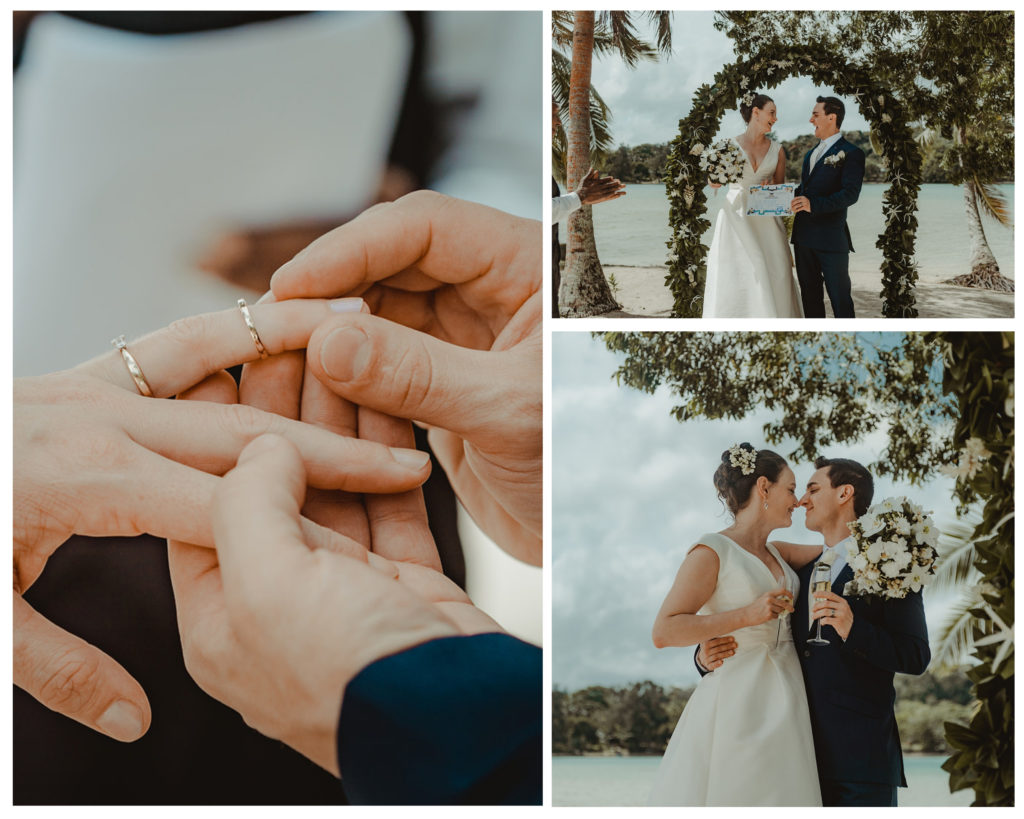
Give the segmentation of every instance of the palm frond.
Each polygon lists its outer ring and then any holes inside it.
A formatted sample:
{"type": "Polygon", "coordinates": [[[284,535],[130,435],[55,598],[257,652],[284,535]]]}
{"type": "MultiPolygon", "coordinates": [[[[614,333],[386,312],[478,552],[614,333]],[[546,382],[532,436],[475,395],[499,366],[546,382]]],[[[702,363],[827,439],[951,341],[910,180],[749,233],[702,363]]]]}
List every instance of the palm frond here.
{"type": "Polygon", "coordinates": [[[932,588],[944,590],[963,585],[972,577],[975,558],[974,532],[983,519],[980,510],[976,504],[961,516],[942,525],[937,546],[938,557],[935,576],[930,584],[932,588]]]}
{"type": "Polygon", "coordinates": [[[915,141],[922,147],[926,147],[930,145],[940,137],[940,133],[937,129],[925,126],[921,128],[915,137],[915,141]]]}
{"type": "Polygon", "coordinates": [[[672,33],[671,29],[673,12],[669,11],[648,11],[644,14],[654,25],[656,29],[656,42],[658,51],[670,57],[672,50],[672,33]]]}
{"type": "Polygon", "coordinates": [[[639,37],[629,11],[603,11],[598,13],[595,29],[595,53],[603,54],[613,50],[632,69],[641,59],[657,60],[657,53],[651,45],[639,37]]]}
{"type": "Polygon", "coordinates": [[[933,641],[931,664],[932,671],[939,668],[953,668],[961,666],[965,663],[972,648],[972,634],[974,626],[978,621],[969,611],[980,603],[980,595],[974,587],[950,607],[947,618],[940,627],[939,636],[933,641]]]}
{"type": "Polygon", "coordinates": [[[990,183],[982,183],[975,175],[974,180],[978,203],[983,213],[993,218],[1002,226],[1010,228],[1013,224],[1006,198],[990,183]]]}

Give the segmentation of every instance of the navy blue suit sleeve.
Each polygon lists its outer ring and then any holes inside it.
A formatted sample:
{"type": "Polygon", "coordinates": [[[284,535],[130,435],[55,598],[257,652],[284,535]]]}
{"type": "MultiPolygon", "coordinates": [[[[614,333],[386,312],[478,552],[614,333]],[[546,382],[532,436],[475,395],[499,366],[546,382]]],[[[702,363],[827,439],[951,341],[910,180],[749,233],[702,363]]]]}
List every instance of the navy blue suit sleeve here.
{"type": "Polygon", "coordinates": [[[836,192],[827,196],[808,196],[812,214],[824,214],[839,211],[849,207],[857,202],[862,188],[866,157],[862,150],[855,148],[847,152],[841,167],[841,188],[836,192]]]}
{"type": "Polygon", "coordinates": [[[502,633],[436,639],[370,664],[347,685],[344,695],[337,734],[339,766],[346,796],[354,804],[540,804],[542,799],[542,650],[502,633]]]}
{"type": "Polygon", "coordinates": [[[906,598],[878,601],[874,604],[880,607],[881,616],[876,623],[866,615],[858,616],[855,609],[854,621],[846,641],[842,644],[843,650],[852,652],[864,661],[891,672],[918,675],[925,671],[930,661],[930,651],[922,595],[918,593],[910,593],[906,598]]]}

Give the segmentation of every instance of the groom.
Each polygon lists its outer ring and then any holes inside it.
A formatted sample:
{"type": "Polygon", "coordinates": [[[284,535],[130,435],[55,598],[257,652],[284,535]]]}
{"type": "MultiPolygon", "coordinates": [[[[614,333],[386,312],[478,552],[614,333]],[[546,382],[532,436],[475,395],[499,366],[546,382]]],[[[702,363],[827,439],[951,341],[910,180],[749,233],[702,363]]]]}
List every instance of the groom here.
{"type": "MultiPolygon", "coordinates": [[[[910,593],[906,598],[844,597],[841,592],[854,575],[844,556],[850,536],[847,524],[866,512],[873,497],[873,480],[867,469],[854,460],[819,458],[800,504],[806,510],[806,528],[822,533],[825,544],[822,556],[833,555],[831,591],[814,594],[814,607],[808,597],[815,560],[799,571],[800,589],[791,623],[794,642],[801,664],[809,706],[822,799],[825,806],[896,806],[897,787],[906,787],[900,741],[894,713],[894,673],[922,674],[931,660],[921,593],[910,593]],[[827,647],[808,644],[814,621],[820,618],[827,647]]],[[[735,639],[729,636],[712,641],[698,653],[698,664],[711,669],[735,649],[735,639]]]]}
{"type": "Polygon", "coordinates": [[[848,207],[858,201],[865,168],[865,153],[841,136],[840,130],[845,114],[844,104],[836,97],[818,97],[810,119],[820,143],[805,156],[799,184],[791,204],[795,217],[791,238],[805,318],[825,318],[823,282],[836,318],[855,318],[849,273],[849,253],[854,250],[846,220],[848,207]]]}

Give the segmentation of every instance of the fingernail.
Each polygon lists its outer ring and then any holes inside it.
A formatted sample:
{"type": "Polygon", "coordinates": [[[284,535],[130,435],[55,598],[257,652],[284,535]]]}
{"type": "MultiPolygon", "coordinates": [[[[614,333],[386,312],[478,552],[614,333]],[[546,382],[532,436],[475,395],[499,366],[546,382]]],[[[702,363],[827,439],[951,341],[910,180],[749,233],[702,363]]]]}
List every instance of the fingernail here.
{"type": "Polygon", "coordinates": [[[363,299],[356,297],[349,297],[337,299],[330,301],[329,306],[332,311],[336,313],[370,312],[363,299]]]}
{"type": "Polygon", "coordinates": [[[320,357],[321,365],[328,376],[336,381],[350,381],[359,376],[367,365],[371,351],[367,336],[361,329],[354,327],[343,327],[333,331],[325,340],[321,347],[320,357]]]}
{"type": "Polygon", "coordinates": [[[430,457],[428,453],[417,450],[396,448],[391,448],[390,450],[395,460],[405,467],[416,470],[422,469],[428,462],[430,457]]]}
{"type": "Polygon", "coordinates": [[[268,290],[267,292],[262,295],[256,303],[259,304],[272,303],[276,301],[272,291],[268,290]]]}
{"type": "Polygon", "coordinates": [[[103,732],[117,740],[125,742],[134,741],[143,735],[143,725],[142,714],[139,708],[129,701],[120,700],[112,704],[97,721],[97,725],[103,732]]]}

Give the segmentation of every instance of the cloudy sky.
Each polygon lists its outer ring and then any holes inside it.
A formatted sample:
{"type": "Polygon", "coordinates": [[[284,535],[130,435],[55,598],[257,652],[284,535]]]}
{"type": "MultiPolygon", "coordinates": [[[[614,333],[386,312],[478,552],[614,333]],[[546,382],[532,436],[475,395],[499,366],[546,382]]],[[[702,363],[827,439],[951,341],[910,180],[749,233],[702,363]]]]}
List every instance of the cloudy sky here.
{"type": "MultiPolygon", "coordinates": [[[[655,396],[617,385],[611,377],[622,359],[588,333],[558,332],[552,333],[553,478],[552,651],[554,684],[572,691],[590,684],[617,685],[649,679],[666,686],[696,684],[691,649],[654,649],[651,640],[651,625],[687,549],[703,533],[722,530],[732,521],[716,497],[711,479],[724,449],[745,439],[757,447],[765,446],[761,429],[769,414],[743,421],[698,421],[681,424],[670,417],[674,397],[663,388],[655,396]]],[[[942,476],[924,488],[894,485],[887,479],[876,480],[875,499],[904,493],[931,510],[939,527],[953,516],[952,480],[942,476]]],[[[883,446],[881,435],[859,446],[822,453],[872,463],[883,446]]],[[[820,543],[820,536],[803,528],[803,510],[796,510],[793,528],[776,532],[775,537],[796,542],[820,543]]],[[[944,618],[948,598],[926,598],[927,615],[933,635],[944,618]]],[[[811,464],[794,464],[798,487],[814,472],[811,464]]],[[[793,448],[785,444],[775,449],[784,454],[793,448]]]]}
{"type": "MultiPolygon", "coordinates": [[[[612,110],[612,135],[616,144],[665,143],[678,134],[678,121],[688,115],[694,93],[703,84],[712,82],[715,74],[726,65],[735,61],[731,40],[713,27],[714,12],[675,11],[673,19],[673,53],[668,59],[662,58],[656,63],[643,61],[634,69],[628,69],[620,58],[609,56],[594,59],[592,82],[612,110]]],[[[817,96],[835,95],[834,89],[816,86],[809,78],[795,77],[767,92],[776,102],[778,117],[775,132],[782,140],[813,132],[808,121],[817,96]]],[[[721,135],[732,136],[741,133],[745,127],[738,111],[728,111],[723,119],[721,135]]],[[[843,129],[860,130],[868,127],[853,101],[844,99],[848,109],[843,129]]],[[[642,33],[648,24],[641,19],[639,28],[642,33]]]]}

